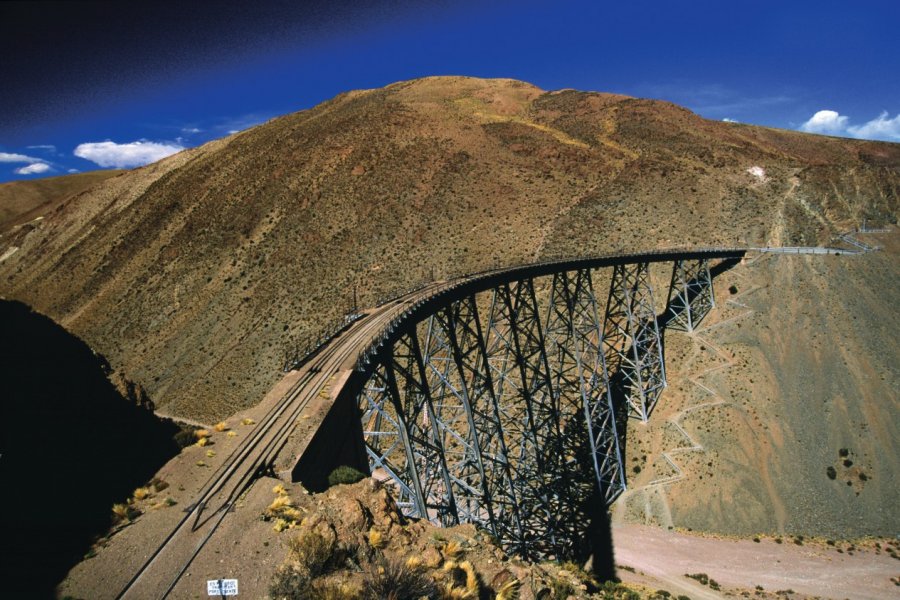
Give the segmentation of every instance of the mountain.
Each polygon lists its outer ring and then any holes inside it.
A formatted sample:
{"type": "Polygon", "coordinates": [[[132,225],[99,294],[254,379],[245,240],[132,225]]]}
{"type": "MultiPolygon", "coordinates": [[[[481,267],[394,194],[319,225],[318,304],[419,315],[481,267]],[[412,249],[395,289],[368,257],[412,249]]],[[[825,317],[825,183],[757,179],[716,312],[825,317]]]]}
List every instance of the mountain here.
{"type": "Polygon", "coordinates": [[[4,183],[0,184],[0,234],[16,225],[20,225],[52,211],[61,202],[74,195],[82,192],[99,182],[122,173],[122,170],[102,170],[84,173],[4,183]]]}
{"type": "MultiPolygon", "coordinates": [[[[104,181],[60,203],[40,221],[0,237],[0,294],[26,303],[78,335],[131,380],[143,386],[162,413],[211,422],[260,401],[296,348],[349,310],[355,287],[362,307],[373,305],[379,297],[423,282],[498,265],[566,256],[678,246],[818,244],[866,220],[896,223],[900,193],[900,145],[826,137],[741,124],[709,121],[671,103],[609,94],[567,90],[546,92],[522,81],[437,76],[342,94],[312,109],[294,113],[104,181]]],[[[896,277],[896,260],[883,266],[896,277]]],[[[887,348],[897,365],[897,345],[887,348]]]]}

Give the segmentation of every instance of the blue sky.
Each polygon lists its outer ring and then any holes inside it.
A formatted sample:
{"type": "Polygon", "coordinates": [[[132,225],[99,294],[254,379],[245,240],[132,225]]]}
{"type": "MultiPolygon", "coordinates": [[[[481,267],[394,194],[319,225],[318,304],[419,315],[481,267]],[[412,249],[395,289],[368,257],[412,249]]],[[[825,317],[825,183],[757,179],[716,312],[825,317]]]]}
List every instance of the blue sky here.
{"type": "Polygon", "coordinates": [[[185,3],[170,3],[156,12],[148,4],[125,10],[121,4],[89,2],[78,12],[62,4],[18,3],[12,11],[0,5],[0,52],[6,65],[0,68],[0,181],[50,176],[105,167],[140,165],[183,147],[192,147],[282,114],[306,109],[345,90],[378,87],[414,77],[451,74],[522,79],[547,90],[563,88],[614,92],[678,102],[705,117],[844,136],[900,141],[900,1],[682,1],[578,2],[492,1],[368,2],[365,9],[337,0],[330,2],[257,2],[252,14],[240,2],[225,2],[214,15],[208,2],[180,12],[185,3]],[[117,31],[111,13],[132,24],[117,31]]]}

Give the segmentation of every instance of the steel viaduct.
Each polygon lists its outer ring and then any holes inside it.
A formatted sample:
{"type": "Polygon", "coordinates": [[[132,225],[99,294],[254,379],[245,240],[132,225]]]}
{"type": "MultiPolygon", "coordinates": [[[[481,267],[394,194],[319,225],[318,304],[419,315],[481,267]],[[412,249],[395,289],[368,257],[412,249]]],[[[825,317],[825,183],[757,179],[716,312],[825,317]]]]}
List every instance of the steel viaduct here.
{"type": "Polygon", "coordinates": [[[367,472],[391,487],[402,513],[446,526],[471,522],[493,534],[507,551],[531,558],[576,554],[582,530],[596,510],[604,510],[625,490],[622,439],[627,418],[647,420],[666,386],[663,336],[667,327],[691,331],[715,305],[712,284],[714,272],[739,262],[748,252],[851,254],[865,251],[830,248],[707,248],[666,250],[545,262],[492,270],[432,283],[356,316],[296,366],[294,385],[267,412],[252,432],[215,471],[177,525],[149,555],[117,597],[166,597],[243,494],[261,474],[274,474],[320,490],[332,468],[346,464],[367,472]],[[307,436],[296,436],[297,423],[316,399],[329,398],[328,410],[307,436]],[[171,581],[157,589],[148,582],[171,581]]]}

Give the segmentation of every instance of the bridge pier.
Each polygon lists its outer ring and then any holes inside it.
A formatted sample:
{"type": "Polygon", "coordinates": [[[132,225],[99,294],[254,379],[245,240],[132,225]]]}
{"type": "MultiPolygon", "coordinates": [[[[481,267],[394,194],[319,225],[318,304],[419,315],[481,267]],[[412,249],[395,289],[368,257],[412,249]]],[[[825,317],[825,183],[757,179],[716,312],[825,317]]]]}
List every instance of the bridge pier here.
{"type": "Polygon", "coordinates": [[[628,405],[630,414],[646,422],[661,393],[667,387],[661,341],[649,277],[649,266],[647,262],[615,265],[609,293],[604,326],[604,338],[609,370],[620,375],[619,389],[613,392],[623,396],[628,405]]]}
{"type": "Polygon", "coordinates": [[[688,332],[692,332],[697,324],[715,307],[715,301],[708,259],[685,260],[681,259],[674,261],[671,283],[669,289],[666,313],[666,326],[688,332]]]}
{"type": "MultiPolygon", "coordinates": [[[[592,282],[590,269],[554,274],[546,329],[548,348],[556,352],[553,368],[554,395],[559,403],[568,401],[569,407],[560,407],[562,413],[570,415],[570,422],[585,426],[590,452],[588,462],[592,464],[601,492],[609,505],[624,489],[625,483],[609,375],[603,348],[603,333],[592,282]]],[[[574,456],[579,448],[568,448],[567,457],[574,456]]],[[[575,438],[570,435],[564,439],[571,443],[575,438]]],[[[578,493],[583,496],[584,489],[578,493]]]]}

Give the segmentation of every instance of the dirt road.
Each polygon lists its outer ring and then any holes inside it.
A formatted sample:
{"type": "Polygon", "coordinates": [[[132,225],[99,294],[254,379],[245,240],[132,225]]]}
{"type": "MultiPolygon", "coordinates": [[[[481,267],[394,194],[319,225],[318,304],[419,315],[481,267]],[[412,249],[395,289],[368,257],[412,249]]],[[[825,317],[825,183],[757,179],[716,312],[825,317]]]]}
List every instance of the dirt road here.
{"type": "Polygon", "coordinates": [[[763,539],[758,543],[751,540],[718,539],[642,525],[615,525],[613,529],[613,545],[620,578],[627,582],[634,582],[697,598],[721,598],[728,591],[744,590],[755,591],[759,585],[767,592],[790,590],[800,595],[828,598],[878,599],[897,598],[900,588],[892,580],[900,576],[900,562],[885,552],[877,553],[870,544],[863,550],[858,543],[852,555],[847,551],[849,544],[841,543],[834,547],[823,544],[796,544],[787,537],[780,545],[771,539],[763,539]],[[717,592],[684,575],[703,573],[720,584],[722,590],[717,592]],[[632,567],[637,572],[633,573],[620,566],[632,567]]]}

